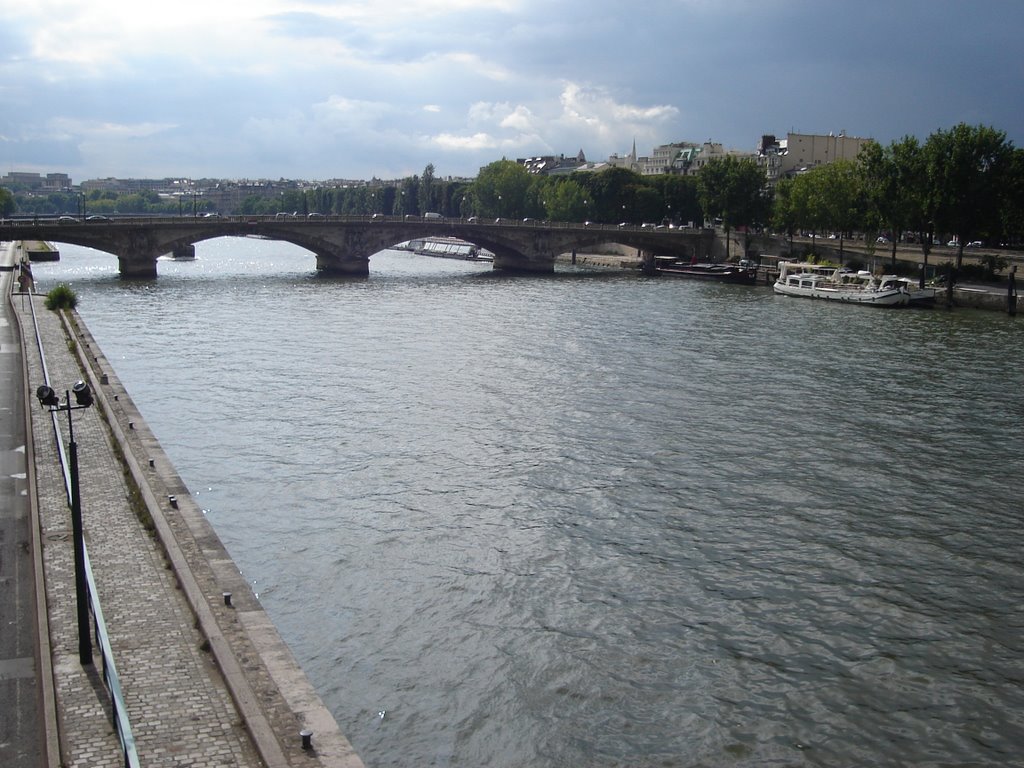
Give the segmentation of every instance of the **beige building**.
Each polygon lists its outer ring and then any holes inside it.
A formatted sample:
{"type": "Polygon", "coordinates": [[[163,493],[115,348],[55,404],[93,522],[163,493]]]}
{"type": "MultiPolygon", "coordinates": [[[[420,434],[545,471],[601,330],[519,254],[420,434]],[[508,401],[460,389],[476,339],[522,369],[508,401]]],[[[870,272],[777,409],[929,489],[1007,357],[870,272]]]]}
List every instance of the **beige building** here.
{"type": "Polygon", "coordinates": [[[10,187],[37,191],[56,192],[70,190],[72,185],[70,177],[64,173],[48,173],[45,177],[38,173],[11,171],[0,178],[0,185],[10,187]]]}
{"type": "Polygon", "coordinates": [[[768,183],[771,187],[781,178],[791,176],[814,167],[839,160],[855,160],[862,146],[872,139],[848,136],[843,131],[838,134],[814,135],[788,133],[785,139],[778,139],[773,135],[763,135],[757,155],[758,162],[765,168],[768,183]]]}

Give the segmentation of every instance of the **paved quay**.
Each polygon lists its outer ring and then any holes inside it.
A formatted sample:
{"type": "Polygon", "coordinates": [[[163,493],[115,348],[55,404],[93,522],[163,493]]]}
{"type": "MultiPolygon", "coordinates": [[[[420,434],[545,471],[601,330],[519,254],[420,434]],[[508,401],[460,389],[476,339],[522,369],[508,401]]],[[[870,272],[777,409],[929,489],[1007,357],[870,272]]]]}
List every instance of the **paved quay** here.
{"type": "Polygon", "coordinates": [[[47,380],[35,339],[33,313],[38,321],[49,384],[61,397],[78,379],[88,382],[96,398],[95,406],[71,412],[79,460],[80,493],[85,540],[139,758],[142,766],[235,766],[363,768],[360,760],[307,679],[147,426],[77,313],[59,314],[45,309],[43,296],[14,292],[10,302],[20,327],[26,372],[23,400],[28,414],[28,477],[41,580],[45,585],[45,609],[38,612],[41,629],[36,672],[41,692],[50,689],[52,702],[42,765],[86,768],[125,765],[96,646],[93,665],[80,664],[75,594],[73,541],[65,479],[58,459],[58,442],[68,445],[68,412],[58,413],[56,420],[36,402],[35,388],[47,380]],[[306,746],[301,732],[311,732],[306,746]]]}

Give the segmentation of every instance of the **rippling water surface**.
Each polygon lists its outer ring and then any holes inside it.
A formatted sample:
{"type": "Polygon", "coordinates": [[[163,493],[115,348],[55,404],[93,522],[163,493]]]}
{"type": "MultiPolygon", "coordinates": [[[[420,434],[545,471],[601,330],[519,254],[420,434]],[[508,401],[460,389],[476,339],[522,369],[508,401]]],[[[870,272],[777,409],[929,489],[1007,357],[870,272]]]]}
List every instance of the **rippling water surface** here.
{"type": "Polygon", "coordinates": [[[874,310],[775,297],[771,290],[644,278],[561,267],[553,277],[503,277],[487,267],[390,251],[373,256],[368,280],[319,280],[310,254],[280,242],[228,239],[199,244],[196,262],[161,262],[155,282],[121,282],[112,256],[64,245],[62,263],[35,267],[42,288],[69,279],[80,295],[80,312],[275,622],[368,767],[1011,765],[1024,753],[1024,480],[1024,324],[996,313],[874,310]]]}

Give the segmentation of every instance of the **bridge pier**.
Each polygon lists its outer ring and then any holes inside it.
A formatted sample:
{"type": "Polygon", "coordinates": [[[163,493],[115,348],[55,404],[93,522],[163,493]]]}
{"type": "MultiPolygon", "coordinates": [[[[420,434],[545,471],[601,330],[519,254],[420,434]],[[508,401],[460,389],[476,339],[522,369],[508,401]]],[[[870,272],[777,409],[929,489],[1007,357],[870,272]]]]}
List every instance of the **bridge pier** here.
{"type": "Polygon", "coordinates": [[[533,273],[554,273],[555,256],[543,254],[521,254],[510,252],[502,254],[495,252],[492,266],[493,270],[500,270],[512,272],[533,273]]]}
{"type": "Polygon", "coordinates": [[[316,252],[316,269],[325,276],[349,277],[366,277],[369,273],[369,256],[353,256],[347,254],[316,252]]]}
{"type": "Polygon", "coordinates": [[[119,271],[121,279],[155,279],[157,275],[157,258],[153,256],[134,254],[118,254],[119,271]]]}
{"type": "Polygon", "coordinates": [[[517,247],[503,246],[491,247],[494,254],[493,269],[499,270],[528,273],[553,273],[557,254],[565,250],[556,246],[549,235],[543,232],[530,232],[531,237],[523,238],[517,247]]]}

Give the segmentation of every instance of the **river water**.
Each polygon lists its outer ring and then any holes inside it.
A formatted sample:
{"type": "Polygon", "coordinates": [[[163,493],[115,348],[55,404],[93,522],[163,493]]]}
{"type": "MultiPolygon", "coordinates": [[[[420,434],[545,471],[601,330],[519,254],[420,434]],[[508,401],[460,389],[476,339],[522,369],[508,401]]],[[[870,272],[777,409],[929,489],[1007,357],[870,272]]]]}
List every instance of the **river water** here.
{"type": "Polygon", "coordinates": [[[286,243],[223,238],[198,245],[196,262],[160,262],[156,281],[122,282],[110,255],[62,244],[62,262],[35,266],[40,289],[68,280],[79,294],[81,314],[306,672],[368,767],[767,766],[1024,765],[1024,324],[999,313],[882,310],[776,297],[768,289],[658,279],[560,266],[552,276],[504,277],[486,266],[388,251],[372,256],[368,280],[318,279],[312,255],[286,243]]]}

